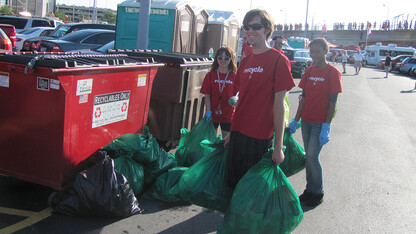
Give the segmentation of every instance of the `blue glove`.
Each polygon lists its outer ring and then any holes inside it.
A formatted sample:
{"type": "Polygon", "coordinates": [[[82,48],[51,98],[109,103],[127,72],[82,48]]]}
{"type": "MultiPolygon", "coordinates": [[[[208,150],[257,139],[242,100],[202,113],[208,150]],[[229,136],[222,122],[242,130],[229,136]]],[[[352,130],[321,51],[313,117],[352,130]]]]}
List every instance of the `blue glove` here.
{"type": "Polygon", "coordinates": [[[298,123],[299,122],[294,119],[292,119],[288,127],[289,127],[291,135],[292,133],[293,135],[296,131],[298,123]]]}
{"type": "Polygon", "coordinates": [[[206,111],[205,117],[207,122],[209,119],[210,121],[211,117],[212,111],[206,111]]]}
{"type": "Polygon", "coordinates": [[[323,123],[322,126],[320,134],[320,139],[319,137],[320,143],[321,147],[322,146],[327,143],[329,142],[330,138],[329,134],[330,128],[330,124],[328,123],[323,123]]]}

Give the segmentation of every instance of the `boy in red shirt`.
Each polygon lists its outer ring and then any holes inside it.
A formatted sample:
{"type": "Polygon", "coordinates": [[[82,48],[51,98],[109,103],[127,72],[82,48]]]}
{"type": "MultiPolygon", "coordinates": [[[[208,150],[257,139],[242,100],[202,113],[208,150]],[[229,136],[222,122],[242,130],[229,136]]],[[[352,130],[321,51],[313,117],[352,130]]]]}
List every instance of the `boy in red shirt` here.
{"type": "Polygon", "coordinates": [[[243,25],[248,43],[252,46],[252,53],[242,60],[236,75],[236,80],[239,93],[239,98],[232,122],[230,137],[224,138],[225,144],[229,144],[228,159],[227,157],[228,186],[233,188],[247,171],[251,167],[257,163],[272,145],[273,132],[275,131],[276,143],[272,158],[275,163],[280,164],[284,159],[284,155],[282,149],[283,144],[284,116],[284,101],[286,92],[295,86],[291,73],[289,60],[275,49],[270,47],[267,42],[273,32],[274,24],[269,14],[265,10],[254,9],[247,13],[243,21],[243,25]]]}

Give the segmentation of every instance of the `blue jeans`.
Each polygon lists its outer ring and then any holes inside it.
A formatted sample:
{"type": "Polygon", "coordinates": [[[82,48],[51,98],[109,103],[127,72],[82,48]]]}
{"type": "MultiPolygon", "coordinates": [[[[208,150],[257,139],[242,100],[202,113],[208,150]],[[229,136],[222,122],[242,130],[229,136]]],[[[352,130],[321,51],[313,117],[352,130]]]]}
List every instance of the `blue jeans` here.
{"type": "Polygon", "coordinates": [[[323,188],[322,171],[322,167],[319,158],[319,154],[322,148],[319,142],[319,136],[321,131],[322,125],[321,123],[309,123],[302,120],[301,125],[302,136],[306,153],[306,179],[307,183],[306,186],[306,190],[315,194],[324,194],[323,188]]]}

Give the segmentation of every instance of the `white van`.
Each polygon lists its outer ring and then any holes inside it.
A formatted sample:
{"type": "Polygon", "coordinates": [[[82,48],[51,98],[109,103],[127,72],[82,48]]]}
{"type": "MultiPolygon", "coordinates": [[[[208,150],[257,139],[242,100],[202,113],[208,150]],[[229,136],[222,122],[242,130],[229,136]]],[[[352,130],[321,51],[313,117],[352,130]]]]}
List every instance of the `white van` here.
{"type": "Polygon", "coordinates": [[[396,44],[388,44],[387,46],[383,46],[381,42],[377,42],[376,44],[371,46],[367,46],[365,49],[366,53],[365,60],[363,61],[363,65],[375,65],[375,66],[379,65],[379,64],[381,60],[386,58],[386,54],[389,53],[391,58],[400,55],[415,55],[416,49],[410,46],[411,47],[399,47],[398,48],[396,44]]]}

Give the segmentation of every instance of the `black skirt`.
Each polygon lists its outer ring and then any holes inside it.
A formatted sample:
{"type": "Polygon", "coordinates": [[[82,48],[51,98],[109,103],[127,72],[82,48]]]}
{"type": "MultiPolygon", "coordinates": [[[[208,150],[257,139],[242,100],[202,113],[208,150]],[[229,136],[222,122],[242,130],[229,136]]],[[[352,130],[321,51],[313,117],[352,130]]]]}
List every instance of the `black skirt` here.
{"type": "Polygon", "coordinates": [[[227,162],[227,183],[230,188],[235,188],[238,182],[250,168],[260,161],[262,157],[268,150],[272,145],[272,138],[264,140],[252,138],[238,132],[231,132],[227,162]]]}

